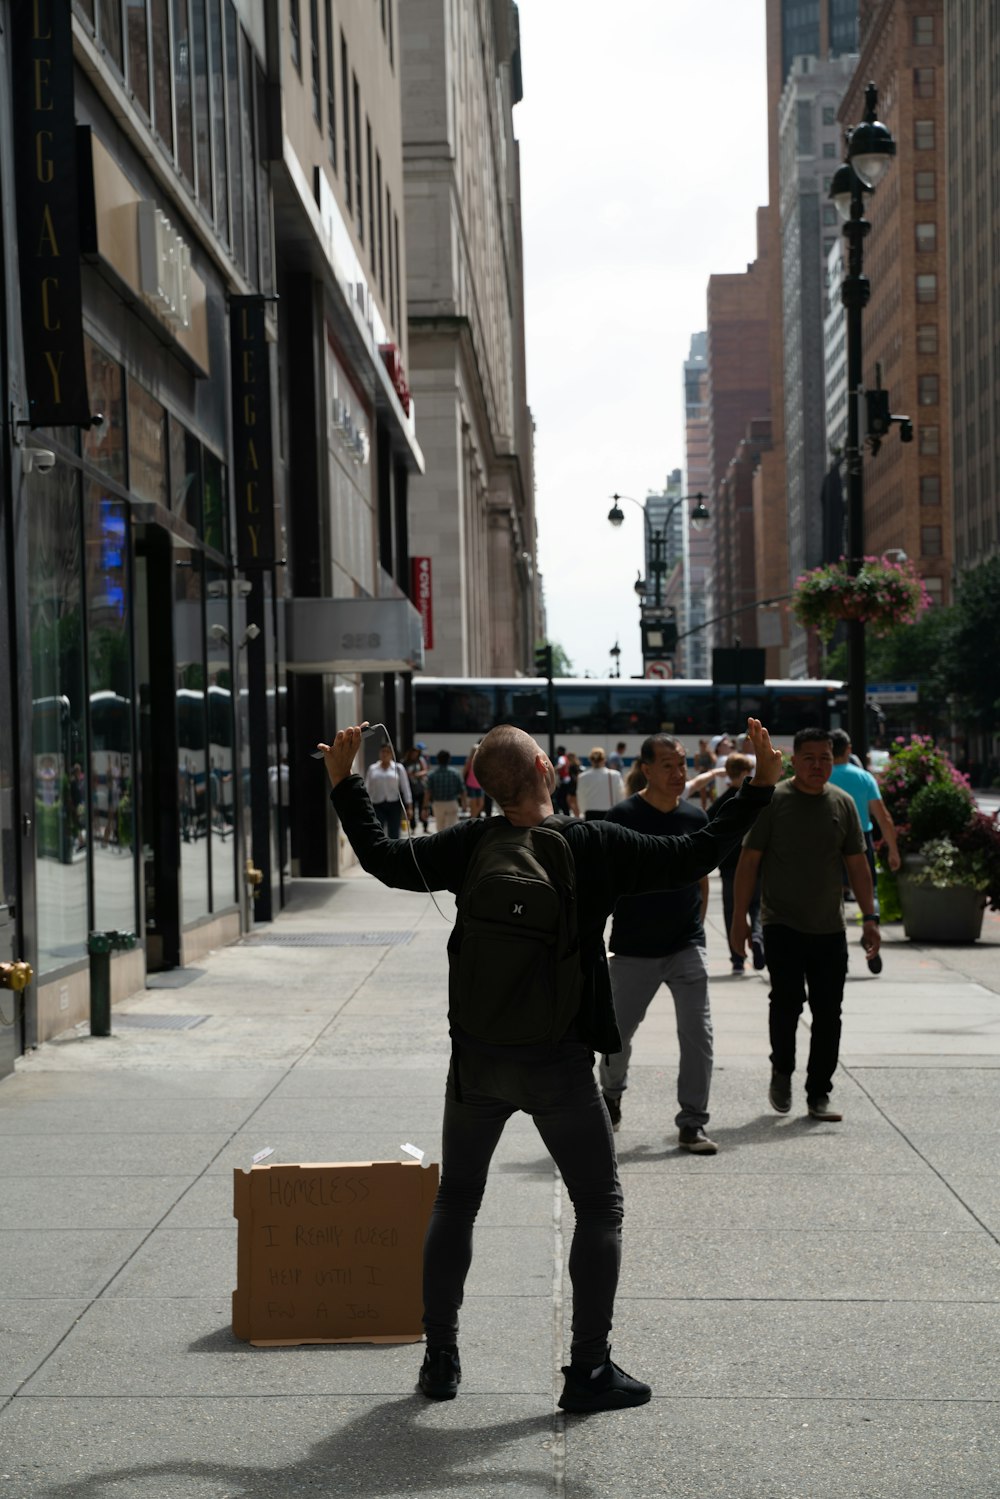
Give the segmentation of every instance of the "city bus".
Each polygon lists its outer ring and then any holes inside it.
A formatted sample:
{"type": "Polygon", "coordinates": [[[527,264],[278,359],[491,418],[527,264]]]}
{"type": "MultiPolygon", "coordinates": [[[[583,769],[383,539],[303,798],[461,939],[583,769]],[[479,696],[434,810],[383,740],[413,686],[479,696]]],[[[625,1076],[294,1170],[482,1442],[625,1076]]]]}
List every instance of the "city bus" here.
{"type": "MultiPolygon", "coordinates": [[[[610,751],[623,741],[627,763],[637,756],[643,739],[655,732],[668,732],[683,740],[690,759],[698,750],[698,742],[724,732],[739,738],[750,715],[761,719],[780,748],[790,750],[795,731],[805,726],[838,727],[846,723],[846,693],[843,681],[823,679],[768,680],[762,684],[716,686],[706,680],[565,679],[554,682],[556,743],[585,761],[596,744],[610,751]]],[[[473,745],[494,725],[508,722],[526,730],[547,748],[549,725],[547,681],[536,678],[460,678],[414,677],[414,742],[424,742],[429,756],[447,748],[454,762],[463,763],[473,745]]]]}

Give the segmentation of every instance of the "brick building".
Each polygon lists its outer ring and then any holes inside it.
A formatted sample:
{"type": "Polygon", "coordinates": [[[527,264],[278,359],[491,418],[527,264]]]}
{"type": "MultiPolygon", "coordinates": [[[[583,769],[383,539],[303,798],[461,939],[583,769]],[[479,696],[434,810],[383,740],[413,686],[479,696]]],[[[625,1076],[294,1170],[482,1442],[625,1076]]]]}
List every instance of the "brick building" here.
{"type": "Polygon", "coordinates": [[[916,563],[935,601],[949,602],[952,561],[949,347],[945,218],[946,149],[943,0],[869,0],[861,6],[860,61],[839,113],[844,127],[854,126],[864,115],[864,89],[871,79],[879,89],[878,114],[897,142],[897,157],[865,207],[872,229],[865,243],[864,271],[871,284],[871,299],[863,314],[864,385],[874,387],[879,369],[894,412],[907,412],[914,418],[917,439],[911,444],[900,443],[894,430],[876,455],[866,452],[864,463],[865,551],[872,554],[899,547],[916,563]]]}

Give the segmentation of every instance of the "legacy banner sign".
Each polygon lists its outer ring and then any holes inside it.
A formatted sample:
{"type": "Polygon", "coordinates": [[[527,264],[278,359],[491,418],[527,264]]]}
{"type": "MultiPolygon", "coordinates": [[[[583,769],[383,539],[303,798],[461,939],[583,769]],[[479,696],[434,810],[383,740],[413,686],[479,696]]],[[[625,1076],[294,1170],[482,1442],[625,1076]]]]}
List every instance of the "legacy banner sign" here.
{"type": "Polygon", "coordinates": [[[77,176],[77,133],[75,119],[71,11],[70,0],[16,0],[13,7],[14,121],[21,304],[30,425],[35,426],[88,426],[91,420],[84,359],[77,176]]]}
{"type": "Polygon", "coordinates": [[[266,336],[265,299],[261,296],[238,296],[230,299],[230,319],[234,460],[234,484],[237,524],[237,566],[243,569],[271,566],[275,563],[273,457],[271,417],[270,368],[266,336]]]}

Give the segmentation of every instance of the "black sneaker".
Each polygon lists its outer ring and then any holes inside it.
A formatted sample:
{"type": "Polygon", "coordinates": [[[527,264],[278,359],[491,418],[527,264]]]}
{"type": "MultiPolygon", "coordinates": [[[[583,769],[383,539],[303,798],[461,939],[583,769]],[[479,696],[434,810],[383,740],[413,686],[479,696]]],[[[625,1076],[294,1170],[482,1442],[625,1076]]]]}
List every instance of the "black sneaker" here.
{"type": "Polygon", "coordinates": [[[457,1348],[428,1348],[418,1378],[418,1387],[429,1399],[440,1400],[454,1399],[457,1394],[461,1378],[461,1368],[457,1348]]]}
{"type": "Polygon", "coordinates": [[[717,1144],[708,1137],[702,1127],[682,1126],[679,1131],[679,1147],[692,1153],[709,1154],[715,1154],[718,1150],[717,1144]]]}
{"type": "Polygon", "coordinates": [[[585,1367],[573,1365],[563,1367],[564,1388],[557,1405],[567,1412],[584,1413],[633,1407],[649,1402],[651,1395],[650,1386],[631,1377],[609,1359],[596,1374],[585,1367]]]}
{"type": "Polygon", "coordinates": [[[831,1105],[829,1097],[825,1095],[807,1101],[808,1114],[812,1118],[829,1122],[842,1122],[843,1114],[831,1105]]]}
{"type": "Polygon", "coordinates": [[[772,1075],[768,1095],[771,1106],[775,1111],[783,1114],[789,1112],[791,1105],[791,1076],[772,1069],[772,1075]]]}
{"type": "Polygon", "coordinates": [[[742,974],[745,969],[745,964],[743,958],[736,958],[731,960],[731,970],[733,974],[742,974]]]}
{"type": "Polygon", "coordinates": [[[621,1121],[621,1097],[605,1094],[602,1095],[612,1126],[613,1130],[617,1132],[620,1127],[621,1121]]]}
{"type": "Polygon", "coordinates": [[[760,971],[764,969],[766,965],[766,960],[763,939],[755,935],[751,942],[753,958],[753,966],[755,970],[760,971]]]}

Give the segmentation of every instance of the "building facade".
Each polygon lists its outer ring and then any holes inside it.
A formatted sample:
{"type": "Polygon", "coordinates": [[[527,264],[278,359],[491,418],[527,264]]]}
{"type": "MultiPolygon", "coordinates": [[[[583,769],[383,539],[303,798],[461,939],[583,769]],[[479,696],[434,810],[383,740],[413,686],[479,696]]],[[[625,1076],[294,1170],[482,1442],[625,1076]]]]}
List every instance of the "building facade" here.
{"type": "MultiPolygon", "coordinates": [[[[779,206],[782,291],[784,430],[789,569],[791,579],[823,561],[823,519],[821,497],[828,461],[826,432],[823,328],[827,254],[839,238],[840,222],[835,206],[827,200],[830,183],[843,152],[837,111],[854,67],[854,56],[844,55],[824,61],[809,55],[794,57],[781,98],[779,117],[779,206]]],[[[810,635],[794,624],[791,631],[789,664],[791,675],[807,675],[816,664],[810,661],[810,635]]]]}
{"type": "Polygon", "coordinates": [[[865,243],[865,274],[871,282],[871,298],[863,314],[864,386],[882,385],[889,390],[892,411],[911,415],[916,429],[913,443],[901,443],[895,429],[876,452],[866,451],[864,462],[865,550],[876,555],[898,547],[917,565],[934,602],[950,602],[952,554],[951,433],[945,199],[947,148],[945,101],[943,0],[889,0],[862,8],[860,61],[839,113],[844,126],[856,124],[864,114],[864,87],[873,79],[879,90],[878,113],[897,141],[897,156],[865,207],[872,229],[865,243]]]}
{"type": "MultiPolygon", "coordinates": [[[[409,538],[409,486],[424,467],[416,433],[416,404],[408,388],[407,288],[401,105],[402,52],[397,3],[362,7],[339,0],[303,5],[285,0],[271,14],[271,105],[275,117],[273,183],[278,302],[277,465],[285,505],[285,566],[282,570],[288,761],[298,763],[324,729],[362,718],[384,722],[401,755],[409,734],[408,675],[422,660],[422,639],[432,620],[420,620],[409,596],[419,596],[409,538]]],[[[306,777],[289,777],[289,870],[312,877],[337,873],[354,858],[332,812],[316,817],[317,786],[306,777]]]]}
{"type": "MultiPolygon", "coordinates": [[[[713,613],[712,559],[713,553],[712,519],[702,532],[690,532],[688,538],[688,635],[682,643],[678,657],[678,669],[690,679],[704,679],[710,676],[712,628],[708,623],[713,613]]],[[[710,496],[707,331],[692,334],[683,374],[685,432],[685,492],[690,495],[700,493],[710,496]]]]}
{"type": "Polygon", "coordinates": [[[433,593],[434,633],[426,652],[427,669],[444,675],[503,675],[532,670],[533,647],[538,634],[531,420],[525,390],[519,162],[511,112],[522,95],[517,6],[482,0],[409,0],[399,11],[403,65],[403,128],[406,213],[410,383],[419,408],[427,477],[411,494],[411,550],[427,560],[433,593]]]}
{"type": "MultiPolygon", "coordinates": [[[[1000,253],[1000,61],[1000,16],[990,0],[953,0],[939,13],[944,32],[944,92],[947,104],[943,161],[937,173],[937,214],[941,214],[946,192],[949,277],[947,288],[951,359],[948,377],[951,406],[951,471],[953,487],[954,562],[958,574],[997,554],[1000,545],[1000,253]]],[[[936,60],[926,59],[922,66],[937,68],[936,60]]]]}
{"type": "Polygon", "coordinates": [[[767,421],[770,441],[769,409],[771,395],[768,354],[768,304],[767,261],[758,257],[742,274],[713,275],[709,280],[707,305],[708,435],[710,488],[708,504],[712,515],[714,597],[712,617],[720,621],[712,630],[716,644],[728,638],[732,616],[748,602],[744,597],[745,571],[734,572],[739,524],[734,507],[734,491],[727,481],[730,462],[745,438],[750,421],[767,421]]]}
{"type": "Polygon", "coordinates": [[[0,626],[0,961],[27,959],[34,980],[10,1009],[0,1003],[0,1073],[21,1050],[87,1017],[89,933],[123,934],[110,966],[113,999],[141,989],[148,971],[182,966],[275,913],[292,872],[334,872],[340,854],[336,826],[314,814],[323,780],[289,773],[319,736],[362,714],[405,725],[406,675],[422,658],[422,629],[407,545],[407,484],[422,465],[406,378],[405,240],[397,4],[234,0],[136,1],[125,7],[84,0],[37,6],[0,0],[0,284],[4,440],[0,464],[0,551],[5,601],[0,626]]]}

